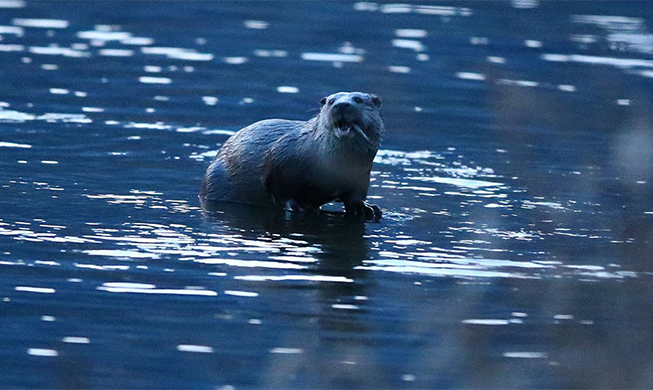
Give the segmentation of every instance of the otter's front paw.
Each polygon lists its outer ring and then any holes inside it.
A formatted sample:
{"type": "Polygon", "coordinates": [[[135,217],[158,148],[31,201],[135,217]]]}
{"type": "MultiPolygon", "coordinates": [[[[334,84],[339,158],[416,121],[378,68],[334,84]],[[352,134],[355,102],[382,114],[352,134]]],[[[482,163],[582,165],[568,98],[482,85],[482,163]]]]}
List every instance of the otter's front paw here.
{"type": "Polygon", "coordinates": [[[370,204],[360,201],[346,206],[346,210],[347,214],[357,218],[363,218],[366,220],[377,222],[381,219],[382,215],[380,208],[376,205],[370,204]]]}
{"type": "Polygon", "coordinates": [[[377,205],[373,204],[364,204],[365,219],[367,220],[371,220],[375,222],[378,222],[382,218],[382,214],[381,210],[377,205]]]}

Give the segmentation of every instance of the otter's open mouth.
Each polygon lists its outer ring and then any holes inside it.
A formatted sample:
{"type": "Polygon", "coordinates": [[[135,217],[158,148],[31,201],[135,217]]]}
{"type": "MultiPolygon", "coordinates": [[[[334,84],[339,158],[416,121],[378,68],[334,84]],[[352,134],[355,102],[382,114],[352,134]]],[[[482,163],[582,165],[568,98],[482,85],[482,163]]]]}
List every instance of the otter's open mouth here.
{"type": "Polygon", "coordinates": [[[336,135],[340,138],[350,138],[357,134],[359,135],[369,143],[372,143],[368,137],[364,132],[359,124],[342,119],[335,122],[336,131],[336,135]]]}
{"type": "Polygon", "coordinates": [[[335,123],[335,128],[336,126],[337,133],[336,133],[338,137],[350,138],[354,135],[354,131],[353,128],[354,124],[351,122],[341,119],[335,123]]]}

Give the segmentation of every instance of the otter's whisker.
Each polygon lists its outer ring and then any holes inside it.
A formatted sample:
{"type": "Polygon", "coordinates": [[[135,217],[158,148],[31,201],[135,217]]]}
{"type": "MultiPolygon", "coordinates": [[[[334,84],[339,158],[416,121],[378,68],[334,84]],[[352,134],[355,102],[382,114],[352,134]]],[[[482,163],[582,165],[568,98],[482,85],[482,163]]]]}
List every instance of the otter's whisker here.
{"type": "Polygon", "coordinates": [[[353,129],[360,135],[370,144],[372,145],[373,144],[371,140],[369,138],[364,132],[360,126],[356,124],[353,124],[353,129]]]}

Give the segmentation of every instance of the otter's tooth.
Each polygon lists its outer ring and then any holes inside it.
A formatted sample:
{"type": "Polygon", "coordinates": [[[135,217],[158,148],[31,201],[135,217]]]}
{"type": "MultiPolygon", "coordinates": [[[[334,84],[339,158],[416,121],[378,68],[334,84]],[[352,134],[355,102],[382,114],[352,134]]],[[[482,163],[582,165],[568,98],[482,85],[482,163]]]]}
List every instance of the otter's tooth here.
{"type": "Polygon", "coordinates": [[[372,144],[371,140],[368,137],[360,127],[358,124],[353,124],[353,129],[365,139],[368,143],[372,144]]]}

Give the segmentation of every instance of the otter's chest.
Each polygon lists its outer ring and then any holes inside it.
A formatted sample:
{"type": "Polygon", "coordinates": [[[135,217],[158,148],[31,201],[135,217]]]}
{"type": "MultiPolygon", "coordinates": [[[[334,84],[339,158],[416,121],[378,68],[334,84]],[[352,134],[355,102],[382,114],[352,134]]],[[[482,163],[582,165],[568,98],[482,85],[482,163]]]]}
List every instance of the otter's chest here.
{"type": "Polygon", "coordinates": [[[337,195],[344,191],[348,191],[353,188],[357,188],[363,185],[367,187],[372,161],[345,155],[334,155],[332,156],[326,156],[316,159],[313,169],[311,169],[310,176],[311,181],[317,181],[324,189],[337,195]]]}

